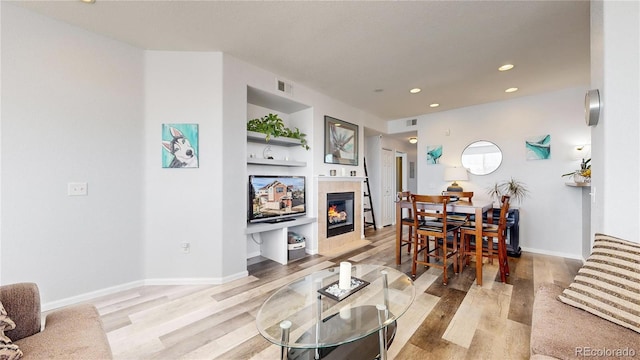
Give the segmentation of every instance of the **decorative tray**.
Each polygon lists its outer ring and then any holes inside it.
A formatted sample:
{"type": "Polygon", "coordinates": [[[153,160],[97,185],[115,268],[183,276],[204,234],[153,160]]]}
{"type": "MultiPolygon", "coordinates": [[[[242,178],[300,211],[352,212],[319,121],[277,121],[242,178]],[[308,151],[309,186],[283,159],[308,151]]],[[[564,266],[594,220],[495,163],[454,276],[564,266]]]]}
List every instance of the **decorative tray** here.
{"type": "Polygon", "coordinates": [[[323,295],[339,302],[363,288],[369,285],[369,282],[355,277],[351,277],[351,285],[350,289],[339,289],[339,281],[336,281],[318,290],[319,293],[323,295]]]}

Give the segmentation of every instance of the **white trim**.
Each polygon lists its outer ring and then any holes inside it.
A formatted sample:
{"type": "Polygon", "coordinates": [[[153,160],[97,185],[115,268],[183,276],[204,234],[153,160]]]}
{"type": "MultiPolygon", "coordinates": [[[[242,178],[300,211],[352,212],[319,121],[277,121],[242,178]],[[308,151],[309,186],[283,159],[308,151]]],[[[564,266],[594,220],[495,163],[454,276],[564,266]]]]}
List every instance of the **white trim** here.
{"type": "Polygon", "coordinates": [[[94,291],[42,304],[41,308],[43,312],[67,306],[90,301],[97,298],[138,287],[148,285],[219,285],[249,276],[247,271],[243,271],[223,278],[176,278],[154,279],[148,279],[135,281],[115,286],[94,291]]]}
{"type": "Polygon", "coordinates": [[[115,286],[94,291],[58,300],[41,304],[42,312],[87,301],[100,297],[123,291],[144,285],[144,280],[139,280],[115,286]]]}
{"type": "Polygon", "coordinates": [[[566,258],[580,260],[584,262],[586,260],[580,255],[569,253],[558,252],[545,250],[536,249],[521,247],[521,250],[527,252],[545,255],[549,255],[553,256],[566,258]]]}

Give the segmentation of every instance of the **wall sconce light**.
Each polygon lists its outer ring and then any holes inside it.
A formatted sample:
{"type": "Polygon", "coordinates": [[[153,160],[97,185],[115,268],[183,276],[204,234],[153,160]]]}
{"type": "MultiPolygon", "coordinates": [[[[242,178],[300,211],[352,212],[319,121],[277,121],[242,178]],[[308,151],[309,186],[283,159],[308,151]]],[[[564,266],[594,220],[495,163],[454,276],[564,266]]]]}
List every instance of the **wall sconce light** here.
{"type": "Polygon", "coordinates": [[[468,174],[466,168],[460,167],[447,167],[444,171],[444,181],[454,181],[447,189],[447,191],[462,192],[463,188],[457,184],[457,181],[464,181],[468,180],[468,174]]]}
{"type": "Polygon", "coordinates": [[[583,144],[579,145],[575,145],[573,148],[573,152],[572,157],[577,160],[583,159],[591,157],[591,145],[589,144],[583,144]]]}
{"type": "Polygon", "coordinates": [[[416,144],[418,142],[417,137],[410,137],[409,139],[409,143],[414,144],[416,144]]]}

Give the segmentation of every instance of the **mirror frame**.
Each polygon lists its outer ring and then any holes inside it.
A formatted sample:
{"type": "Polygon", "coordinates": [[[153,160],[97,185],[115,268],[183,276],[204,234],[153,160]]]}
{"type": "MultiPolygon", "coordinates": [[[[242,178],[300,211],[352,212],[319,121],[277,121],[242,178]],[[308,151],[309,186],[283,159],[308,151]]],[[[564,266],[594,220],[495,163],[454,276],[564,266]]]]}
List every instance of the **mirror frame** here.
{"type": "MultiPolygon", "coordinates": [[[[488,175],[494,172],[501,166],[503,158],[503,153],[499,146],[491,141],[485,140],[476,140],[467,145],[463,150],[461,154],[461,160],[462,166],[468,170],[470,174],[477,175],[488,175]],[[471,148],[472,148],[479,143],[487,143],[493,145],[497,149],[497,153],[499,153],[500,157],[499,161],[495,167],[487,169],[483,172],[479,172],[475,169],[471,167],[474,164],[465,163],[465,152],[471,148]]],[[[486,169],[486,166],[483,167],[486,169]]]]}

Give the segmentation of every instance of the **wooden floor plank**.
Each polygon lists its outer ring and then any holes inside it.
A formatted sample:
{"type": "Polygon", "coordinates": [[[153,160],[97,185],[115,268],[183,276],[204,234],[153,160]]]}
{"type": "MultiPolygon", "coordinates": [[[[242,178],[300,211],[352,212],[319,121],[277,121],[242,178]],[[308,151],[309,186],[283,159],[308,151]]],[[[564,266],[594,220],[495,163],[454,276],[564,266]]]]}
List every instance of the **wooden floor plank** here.
{"type": "MultiPolygon", "coordinates": [[[[340,261],[386,265],[410,275],[412,258],[405,246],[401,253],[401,265],[395,266],[395,227],[389,226],[382,229],[368,229],[366,233],[369,244],[336,256],[309,255],[285,265],[260,257],[248,260],[249,276],[222,285],[146,286],[130,289],[90,301],[99,308],[116,359],[174,359],[268,360],[280,358],[280,348],[264,339],[256,329],[255,318],[264,300],[283,285],[313,272],[338,265],[340,261]]],[[[450,268],[449,285],[442,285],[442,269],[419,267],[414,281],[416,296],[414,303],[398,321],[398,330],[389,351],[389,359],[528,359],[532,304],[536,285],[549,282],[564,285],[572,281],[583,261],[523,252],[520,258],[509,258],[510,274],[506,284],[500,283],[497,264],[483,264],[483,287],[477,287],[475,279],[475,263],[463,268],[458,275],[450,268]]]]}

